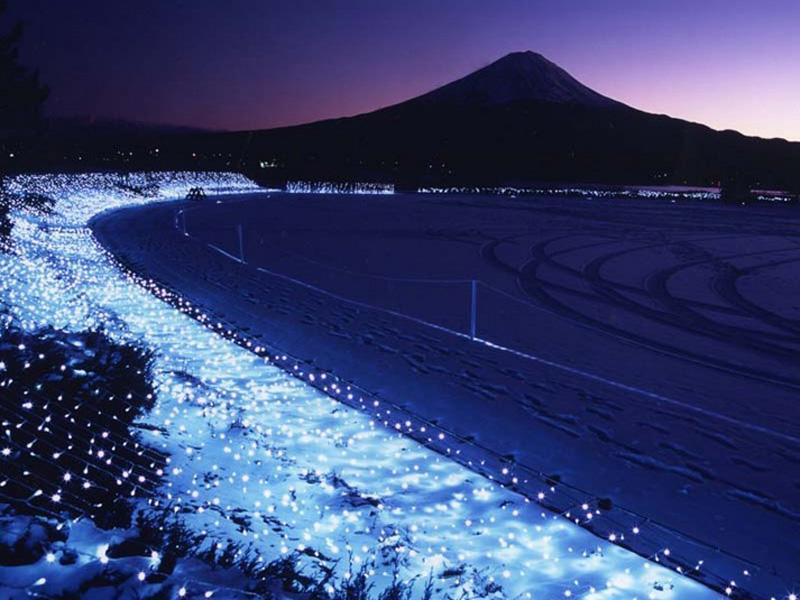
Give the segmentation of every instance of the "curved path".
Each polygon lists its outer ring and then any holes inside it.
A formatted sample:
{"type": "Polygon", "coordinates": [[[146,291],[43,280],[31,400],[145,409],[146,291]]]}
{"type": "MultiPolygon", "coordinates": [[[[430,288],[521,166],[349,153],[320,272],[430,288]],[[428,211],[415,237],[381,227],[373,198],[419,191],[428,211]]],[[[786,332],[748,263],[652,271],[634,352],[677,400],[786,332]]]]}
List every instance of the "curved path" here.
{"type": "MultiPolygon", "coordinates": [[[[200,240],[187,237],[175,228],[176,204],[120,210],[97,218],[91,225],[100,243],[145,275],[168,284],[193,303],[223,315],[229,322],[323,369],[327,369],[489,451],[552,482],[562,481],[584,491],[586,499],[605,498],[658,525],[665,539],[725,579],[735,579],[742,588],[760,592],[798,583],[800,544],[800,420],[796,408],[798,392],[791,377],[781,381],[724,370],[660,352],[556,316],[539,319],[536,333],[544,340],[559,340],[532,359],[382,311],[364,307],[224,256],[200,240]],[[677,404],[659,401],[659,397],[677,399],[677,404]]],[[[557,291],[559,304],[564,302],[565,281],[552,281],[532,265],[521,268],[494,253],[505,242],[475,245],[515,278],[557,291]]],[[[212,219],[240,218],[249,210],[291,210],[280,197],[260,197],[248,203],[203,206],[212,219]]],[[[571,275],[588,278],[602,290],[618,288],[599,264],[571,275]]],[[[678,302],[667,278],[652,289],[671,289],[663,301],[678,302]]],[[[762,342],[780,345],[788,332],[772,333],[762,342]]],[[[543,247],[534,257],[551,262],[557,254],[543,247]]],[[[684,306],[699,309],[710,302],[689,298],[684,306]]],[[[591,287],[572,290],[584,295],[591,287]]],[[[608,300],[621,300],[618,290],[608,300]]],[[[505,316],[515,319],[513,306],[505,316]]]]}

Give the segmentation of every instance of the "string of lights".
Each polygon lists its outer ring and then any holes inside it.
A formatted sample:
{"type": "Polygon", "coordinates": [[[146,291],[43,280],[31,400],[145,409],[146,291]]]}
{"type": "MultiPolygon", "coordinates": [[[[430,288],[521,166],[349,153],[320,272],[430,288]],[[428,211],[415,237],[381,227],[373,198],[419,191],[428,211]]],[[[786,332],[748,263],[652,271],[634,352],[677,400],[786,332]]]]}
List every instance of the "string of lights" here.
{"type": "Polygon", "coordinates": [[[289,193],[315,193],[338,194],[344,193],[365,194],[393,194],[395,190],[394,184],[371,182],[326,182],[304,181],[290,181],[286,183],[285,191],[289,193]]]}
{"type": "Polygon", "coordinates": [[[484,194],[514,196],[560,196],[574,198],[598,199],[602,198],[617,199],[656,199],[676,201],[681,200],[719,200],[720,196],[718,191],[710,189],[694,189],[676,190],[652,188],[630,189],[626,188],[606,189],[563,187],[539,188],[505,186],[506,187],[425,187],[417,189],[418,193],[439,194],[484,194]]]}

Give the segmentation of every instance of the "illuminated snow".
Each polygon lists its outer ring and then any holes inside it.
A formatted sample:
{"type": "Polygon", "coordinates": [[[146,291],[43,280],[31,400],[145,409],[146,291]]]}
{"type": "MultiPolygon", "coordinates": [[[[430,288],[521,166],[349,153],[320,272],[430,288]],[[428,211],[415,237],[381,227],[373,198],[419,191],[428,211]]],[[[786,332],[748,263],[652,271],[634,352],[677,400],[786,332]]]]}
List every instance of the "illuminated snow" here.
{"type": "MultiPolygon", "coordinates": [[[[16,255],[0,255],[0,294],[19,323],[30,330],[47,324],[73,331],[102,328],[119,339],[137,339],[156,351],[157,405],[143,420],[158,428],[142,433],[142,439],[172,455],[160,495],[147,501],[154,506],[170,506],[190,527],[224,543],[242,542],[265,561],[297,550],[308,571],[327,563],[343,578],[365,565],[372,565],[376,589],[390,581],[396,564],[403,579],[417,579],[418,590],[431,575],[442,596],[459,597],[705,598],[717,595],[687,578],[593,535],[562,517],[470,471],[358,411],[345,406],[157,299],[155,283],[143,286],[115,265],[93,238],[86,224],[91,216],[115,207],[182,196],[193,186],[229,192],[252,190],[252,184],[237,174],[185,174],[162,175],[161,186],[148,197],[121,189],[110,175],[19,176],[10,180],[11,190],[40,192],[57,198],[56,213],[47,218],[15,213],[14,243],[16,255]]],[[[130,184],[145,186],[152,178],[132,175],[130,184]]],[[[107,561],[105,544],[96,548],[98,560],[107,561]]],[[[63,486],[80,485],[65,472],[63,486]]]]}

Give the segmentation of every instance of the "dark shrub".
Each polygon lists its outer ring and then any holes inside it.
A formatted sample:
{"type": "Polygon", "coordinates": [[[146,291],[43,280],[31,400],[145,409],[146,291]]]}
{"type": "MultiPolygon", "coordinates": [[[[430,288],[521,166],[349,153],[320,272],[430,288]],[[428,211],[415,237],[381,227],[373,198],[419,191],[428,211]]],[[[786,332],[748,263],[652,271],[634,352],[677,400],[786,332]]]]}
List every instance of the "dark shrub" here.
{"type": "Polygon", "coordinates": [[[125,526],[130,520],[129,498],[151,494],[158,484],[165,461],[164,455],[140,443],[129,429],[134,419],[154,404],[154,392],[151,381],[151,354],[136,346],[116,343],[103,332],[69,333],[48,328],[29,333],[12,326],[0,333],[0,424],[9,432],[0,443],[0,479],[7,482],[0,490],[0,501],[9,503],[21,512],[51,514],[88,515],[101,527],[125,526]]]}

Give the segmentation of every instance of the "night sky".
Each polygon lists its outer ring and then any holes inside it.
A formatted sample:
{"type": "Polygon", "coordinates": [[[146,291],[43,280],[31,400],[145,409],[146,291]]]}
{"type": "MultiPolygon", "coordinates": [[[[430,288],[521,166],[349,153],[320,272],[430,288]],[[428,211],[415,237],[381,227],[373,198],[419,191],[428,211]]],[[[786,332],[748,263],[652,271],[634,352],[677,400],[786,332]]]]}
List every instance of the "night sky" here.
{"type": "Polygon", "coordinates": [[[800,140],[800,0],[666,0],[462,1],[379,0],[363,1],[175,0],[11,0],[11,14],[29,22],[23,50],[23,62],[37,67],[52,90],[47,112],[60,116],[90,116],[229,129],[264,128],[362,112],[404,100],[470,72],[513,50],[538,50],[595,90],[644,110],[668,114],[750,134],[800,140]]]}

